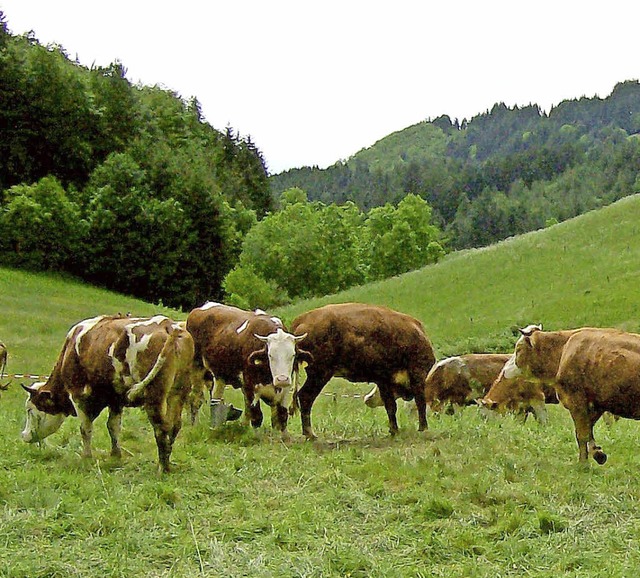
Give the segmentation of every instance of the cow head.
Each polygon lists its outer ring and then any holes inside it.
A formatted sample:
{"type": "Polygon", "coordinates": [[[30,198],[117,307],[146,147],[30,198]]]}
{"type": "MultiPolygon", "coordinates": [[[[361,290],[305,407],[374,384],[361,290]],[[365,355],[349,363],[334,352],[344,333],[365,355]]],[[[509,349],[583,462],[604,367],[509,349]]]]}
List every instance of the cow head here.
{"type": "MultiPolygon", "coordinates": [[[[21,438],[27,443],[31,443],[40,442],[58,430],[69,413],[62,409],[58,409],[51,392],[47,390],[41,391],[41,389],[45,384],[45,382],[40,382],[29,386],[21,385],[29,394],[25,406],[27,415],[25,426],[21,434],[21,438]]],[[[69,399],[69,404],[75,416],[75,411],[69,399]]]]}
{"type": "Polygon", "coordinates": [[[279,327],[276,332],[265,336],[255,335],[256,338],[265,343],[265,347],[250,354],[249,361],[254,364],[268,362],[272,378],[272,384],[263,384],[256,386],[256,394],[272,402],[281,403],[284,396],[284,390],[291,387],[295,366],[299,361],[299,356],[305,356],[306,352],[298,351],[296,344],[306,337],[306,333],[300,336],[296,336],[286,332],[279,327]]]}
{"type": "Polygon", "coordinates": [[[530,325],[520,330],[521,336],[516,343],[514,354],[505,367],[507,371],[506,378],[512,378],[521,375],[525,372],[531,374],[535,364],[534,346],[535,335],[538,331],[542,331],[542,325],[530,325]]]}
{"type": "Polygon", "coordinates": [[[532,410],[538,422],[545,423],[547,414],[545,403],[545,395],[542,383],[537,380],[528,379],[523,376],[521,371],[515,372],[513,368],[515,364],[515,353],[507,362],[485,396],[477,401],[481,408],[483,415],[490,416],[490,411],[502,414],[509,412],[525,415],[532,410]]]}

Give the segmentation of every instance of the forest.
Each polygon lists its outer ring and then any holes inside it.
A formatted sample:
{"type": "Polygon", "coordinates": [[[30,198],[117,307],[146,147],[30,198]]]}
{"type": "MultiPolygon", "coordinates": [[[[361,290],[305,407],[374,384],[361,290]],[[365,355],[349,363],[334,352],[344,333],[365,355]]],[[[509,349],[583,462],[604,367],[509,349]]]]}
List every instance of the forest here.
{"type": "Polygon", "coordinates": [[[447,115],[422,122],[390,135],[351,157],[328,168],[308,167],[290,170],[269,178],[275,195],[291,187],[301,187],[311,199],[327,203],[353,202],[363,210],[399,200],[411,193],[422,197],[433,209],[434,223],[442,229],[449,249],[483,246],[513,235],[540,228],[606,205],[622,197],[640,191],[640,84],[634,80],[618,83],[607,98],[594,97],[563,101],[546,113],[536,105],[507,107],[504,103],[495,104],[491,109],[468,120],[452,120],[447,115]]]}
{"type": "Polygon", "coordinates": [[[55,271],[150,302],[187,310],[213,298],[246,307],[272,307],[400,274],[438,261],[447,251],[486,245],[519,233],[548,226],[640,191],[640,86],[637,81],[621,82],[607,98],[592,97],[562,102],[546,114],[536,105],[509,108],[502,103],[468,121],[443,116],[403,129],[325,170],[310,166],[272,175],[258,145],[229,126],[220,131],[207,123],[196,97],[188,99],[161,87],[134,85],[128,80],[125,63],[86,67],[72,60],[61,45],[42,45],[33,33],[13,36],[4,13],[0,15],[0,265],[29,270],[55,271]]]}
{"type": "Polygon", "coordinates": [[[166,305],[186,308],[210,298],[221,297],[221,281],[239,257],[242,240],[251,227],[273,207],[264,158],[249,137],[240,137],[230,126],[219,132],[204,121],[197,98],[186,101],[176,94],[156,86],[134,86],[126,79],[126,67],[118,61],[106,67],[84,67],[71,60],[61,46],[42,46],[32,34],[12,36],[5,15],[0,11],[0,230],[0,264],[24,269],[57,271],[77,277],[90,283],[166,305]]]}

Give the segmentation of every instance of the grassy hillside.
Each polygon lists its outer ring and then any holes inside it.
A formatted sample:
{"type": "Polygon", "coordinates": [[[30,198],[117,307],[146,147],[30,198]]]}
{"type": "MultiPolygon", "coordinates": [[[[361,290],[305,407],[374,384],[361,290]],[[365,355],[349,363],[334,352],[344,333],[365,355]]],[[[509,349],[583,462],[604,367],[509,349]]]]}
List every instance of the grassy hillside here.
{"type": "MultiPolygon", "coordinates": [[[[82,461],[77,420],[71,418],[41,448],[18,441],[24,421],[24,392],[14,384],[0,399],[0,536],[0,576],[21,578],[154,576],[351,577],[502,576],[633,576],[640,565],[640,551],[634,547],[640,535],[640,490],[638,483],[640,432],[637,423],[623,419],[611,428],[596,426],[596,439],[610,456],[605,466],[579,467],[570,416],[560,407],[551,408],[548,428],[507,418],[484,421],[472,407],[455,416],[431,416],[429,432],[418,433],[415,416],[399,410],[400,435],[389,439],[385,412],[368,410],[355,395],[369,388],[335,380],[315,403],[313,417],[318,443],[303,442],[298,416],[291,420],[292,441],[284,444],[268,425],[254,432],[235,423],[211,432],[204,407],[196,426],[185,425],[174,447],[175,473],[163,477],[155,473],[155,442],[145,416],[138,409],[125,412],[122,437],[125,456],[120,462],[109,458],[104,415],[94,427],[95,459],[82,461]]],[[[481,348],[509,348],[513,342],[510,327],[539,320],[551,328],[593,324],[639,329],[638,300],[640,198],[629,198],[596,213],[483,250],[451,255],[443,263],[412,274],[322,300],[302,303],[279,312],[289,320],[301,311],[328,301],[360,300],[387,304],[423,319],[440,355],[481,348]]],[[[49,371],[70,324],[84,317],[126,310],[142,315],[158,311],[156,307],[53,277],[0,270],[0,337],[11,349],[10,370],[49,371]]],[[[228,399],[241,406],[239,393],[230,391],[228,399]]]]}
{"type": "Polygon", "coordinates": [[[69,328],[78,321],[98,315],[130,312],[140,316],[162,313],[179,318],[179,314],[169,309],[148,304],[142,301],[95,288],[63,277],[47,274],[39,275],[0,267],[0,340],[6,344],[9,350],[9,371],[13,373],[36,373],[47,372],[51,369],[69,328]]]}
{"type": "Polygon", "coordinates": [[[588,325],[617,327],[631,331],[640,331],[640,196],[632,196],[605,208],[543,230],[507,240],[491,247],[454,253],[438,264],[418,271],[332,296],[299,303],[280,312],[287,321],[304,311],[329,302],[346,301],[363,301],[387,305],[415,316],[424,322],[438,352],[442,355],[485,349],[503,349],[512,345],[512,327],[541,321],[548,330],[588,325]]]}

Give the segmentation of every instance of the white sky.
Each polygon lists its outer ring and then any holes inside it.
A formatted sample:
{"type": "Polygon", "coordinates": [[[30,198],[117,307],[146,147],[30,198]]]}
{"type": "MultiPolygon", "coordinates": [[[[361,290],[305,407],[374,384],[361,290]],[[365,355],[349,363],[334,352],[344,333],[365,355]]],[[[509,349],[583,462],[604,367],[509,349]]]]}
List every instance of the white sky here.
{"type": "Polygon", "coordinates": [[[171,89],[186,99],[197,96],[207,121],[221,131],[228,125],[251,138],[264,155],[271,173],[305,165],[325,167],[346,158],[391,133],[440,114],[469,119],[500,101],[510,106],[537,103],[545,110],[565,99],[608,95],[617,82],[640,79],[638,33],[640,2],[633,0],[445,0],[181,0],[0,0],[11,33],[18,34],[33,30],[40,43],[58,43],[83,65],[106,65],[119,59],[127,69],[129,81],[171,89]]]}

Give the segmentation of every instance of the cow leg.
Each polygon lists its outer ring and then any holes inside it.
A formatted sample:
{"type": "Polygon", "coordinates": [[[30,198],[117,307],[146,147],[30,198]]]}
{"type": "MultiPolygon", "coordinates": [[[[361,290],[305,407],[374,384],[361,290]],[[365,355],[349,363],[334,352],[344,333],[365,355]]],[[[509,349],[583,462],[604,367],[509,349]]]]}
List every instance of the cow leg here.
{"type": "Polygon", "coordinates": [[[188,404],[191,422],[192,425],[196,425],[195,424],[200,408],[204,402],[205,396],[205,390],[208,390],[204,377],[194,372],[192,383],[192,388],[188,400],[188,404]]]}
{"type": "Polygon", "coordinates": [[[331,376],[324,375],[320,376],[314,374],[308,368],[306,382],[299,390],[297,394],[301,415],[302,430],[307,440],[313,440],[317,439],[311,424],[311,408],[316,398],[329,380],[331,376]]]}
{"type": "Polygon", "coordinates": [[[86,413],[76,404],[76,412],[80,422],[80,429],[83,445],[82,458],[92,458],[92,440],[93,422],[93,418],[86,413]]]}
{"type": "Polygon", "coordinates": [[[544,400],[535,400],[531,402],[530,407],[532,411],[534,416],[539,424],[543,426],[547,424],[547,412],[546,405],[544,400]]]}
{"type": "Polygon", "coordinates": [[[107,427],[111,440],[112,447],[111,452],[111,457],[121,458],[122,452],[119,440],[122,424],[122,408],[113,408],[109,407],[109,416],[107,422],[107,427]]]}
{"type": "Polygon", "coordinates": [[[157,446],[159,469],[164,473],[170,472],[170,458],[172,447],[172,440],[169,432],[170,428],[165,418],[158,407],[150,406],[146,406],[146,410],[149,421],[152,425],[157,446]]]}
{"type": "Polygon", "coordinates": [[[414,388],[415,390],[415,402],[418,413],[418,423],[419,421],[418,431],[425,431],[428,427],[427,418],[426,403],[426,399],[424,386],[420,384],[424,384],[424,379],[418,382],[418,386],[414,388]]]}
{"type": "Polygon", "coordinates": [[[255,399],[254,384],[251,383],[243,385],[243,392],[245,400],[245,424],[247,419],[255,429],[262,425],[263,417],[262,411],[260,405],[260,401],[255,399]]]}
{"type": "Polygon", "coordinates": [[[387,384],[382,384],[378,383],[378,386],[383,403],[387,413],[389,424],[389,432],[392,436],[396,435],[398,431],[397,416],[396,417],[397,409],[397,403],[391,387],[387,384]]]}
{"type": "Polygon", "coordinates": [[[588,407],[585,401],[581,408],[577,408],[569,409],[575,426],[576,441],[579,449],[579,461],[583,463],[587,462],[589,456],[593,458],[598,464],[604,464],[607,459],[607,455],[603,452],[601,447],[596,444],[593,434],[593,429],[594,425],[601,415],[602,412],[586,409],[588,407]]]}
{"type": "Polygon", "coordinates": [[[288,438],[287,431],[286,432],[288,417],[288,409],[279,403],[274,403],[271,408],[271,416],[272,428],[281,431],[283,435],[283,437],[288,438]]]}

